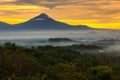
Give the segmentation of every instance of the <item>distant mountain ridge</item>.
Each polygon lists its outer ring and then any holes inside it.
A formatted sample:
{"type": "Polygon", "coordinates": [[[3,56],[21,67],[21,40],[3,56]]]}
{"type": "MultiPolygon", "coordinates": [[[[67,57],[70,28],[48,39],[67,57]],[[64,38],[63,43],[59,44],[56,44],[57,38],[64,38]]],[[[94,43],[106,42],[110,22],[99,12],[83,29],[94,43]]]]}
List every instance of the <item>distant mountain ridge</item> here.
{"type": "Polygon", "coordinates": [[[12,25],[2,22],[0,22],[0,30],[10,30],[14,27],[12,25]]]}
{"type": "Polygon", "coordinates": [[[25,22],[19,24],[13,25],[11,25],[4,23],[1,22],[0,25],[0,29],[5,28],[7,29],[8,28],[15,30],[74,30],[89,29],[93,29],[89,27],[85,25],[83,25],[74,26],[61,22],[57,21],[48,16],[47,14],[43,13],[25,22]]]}

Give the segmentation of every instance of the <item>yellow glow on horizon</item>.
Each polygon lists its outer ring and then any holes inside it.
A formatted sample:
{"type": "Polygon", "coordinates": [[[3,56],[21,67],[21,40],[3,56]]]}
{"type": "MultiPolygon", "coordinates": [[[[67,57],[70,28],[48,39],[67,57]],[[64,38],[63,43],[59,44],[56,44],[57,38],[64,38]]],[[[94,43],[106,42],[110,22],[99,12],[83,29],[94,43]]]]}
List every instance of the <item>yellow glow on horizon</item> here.
{"type": "MultiPolygon", "coordinates": [[[[93,23],[97,21],[95,20],[58,20],[58,21],[66,23],[72,25],[86,25],[93,28],[107,29],[120,29],[120,23],[93,23]]],[[[9,24],[16,24],[21,23],[27,21],[27,19],[17,18],[12,19],[10,18],[1,18],[1,21],[4,22],[5,22],[9,24]]]]}
{"type": "Polygon", "coordinates": [[[1,0],[0,3],[0,20],[1,22],[5,22],[11,24],[16,24],[24,22],[41,13],[45,13],[52,18],[58,20],[58,21],[66,23],[72,25],[86,25],[95,28],[113,29],[120,29],[120,5],[119,7],[120,1],[118,0],[109,0],[111,1],[103,0],[85,0],[87,1],[82,0],[77,0],[71,1],[73,0],[68,0],[64,3],[65,2],[60,2],[56,0],[52,2],[50,0],[44,1],[45,0],[38,1],[40,0],[29,1],[21,0],[23,1],[11,0],[1,0]],[[87,5],[86,3],[87,2],[87,5]]]}
{"type": "Polygon", "coordinates": [[[120,23],[97,23],[96,24],[97,20],[59,20],[59,21],[67,23],[73,25],[81,25],[79,24],[84,25],[86,25],[93,28],[108,29],[120,29],[120,23]]]}
{"type": "Polygon", "coordinates": [[[90,26],[94,28],[107,29],[120,29],[120,23],[104,23],[100,24],[101,23],[97,24],[88,24],[88,26],[90,26]]]}
{"type": "Polygon", "coordinates": [[[89,23],[94,23],[98,21],[96,20],[58,20],[58,21],[67,23],[73,25],[77,25],[89,23]]]}
{"type": "Polygon", "coordinates": [[[26,19],[14,18],[15,19],[7,18],[1,18],[0,21],[3,22],[10,24],[16,24],[21,23],[27,21],[26,19]]]}

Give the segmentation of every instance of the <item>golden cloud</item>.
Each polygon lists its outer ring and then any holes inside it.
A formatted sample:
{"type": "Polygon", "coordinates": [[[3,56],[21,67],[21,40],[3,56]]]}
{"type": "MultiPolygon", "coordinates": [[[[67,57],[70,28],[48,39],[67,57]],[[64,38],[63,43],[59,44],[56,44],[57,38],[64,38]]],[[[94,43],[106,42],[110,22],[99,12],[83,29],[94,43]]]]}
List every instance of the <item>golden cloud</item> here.
{"type": "Polygon", "coordinates": [[[35,16],[41,14],[39,13],[44,12],[46,13],[53,18],[60,21],[67,22],[67,23],[76,25],[83,24],[89,25],[95,27],[100,27],[104,28],[108,27],[109,28],[114,28],[112,27],[119,28],[120,16],[120,1],[118,0],[3,0],[1,1],[0,2],[0,15],[1,21],[11,22],[15,23],[12,19],[9,18],[20,19],[16,23],[18,22],[27,20],[35,16]]]}

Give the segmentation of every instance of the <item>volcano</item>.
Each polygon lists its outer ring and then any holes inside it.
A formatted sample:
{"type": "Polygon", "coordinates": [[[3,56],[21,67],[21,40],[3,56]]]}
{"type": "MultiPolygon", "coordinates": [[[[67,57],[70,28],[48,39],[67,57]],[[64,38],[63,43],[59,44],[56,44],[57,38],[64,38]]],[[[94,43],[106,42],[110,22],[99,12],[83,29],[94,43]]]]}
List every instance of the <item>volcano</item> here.
{"type": "Polygon", "coordinates": [[[25,22],[18,24],[14,25],[17,30],[76,30],[87,29],[91,29],[91,28],[85,25],[74,26],[61,22],[55,20],[48,16],[47,14],[43,13],[25,22]]]}

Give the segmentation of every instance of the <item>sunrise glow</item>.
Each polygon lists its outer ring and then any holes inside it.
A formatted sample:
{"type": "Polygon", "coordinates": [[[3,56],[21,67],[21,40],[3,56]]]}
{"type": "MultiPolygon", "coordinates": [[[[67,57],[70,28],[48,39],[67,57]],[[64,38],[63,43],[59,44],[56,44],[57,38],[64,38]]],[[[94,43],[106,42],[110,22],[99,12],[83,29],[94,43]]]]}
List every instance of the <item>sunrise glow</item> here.
{"type": "Polygon", "coordinates": [[[55,0],[50,2],[48,1],[41,0],[41,1],[32,0],[28,1],[24,0],[2,0],[4,1],[0,1],[0,20],[1,22],[5,22],[11,24],[17,24],[28,20],[38,15],[43,12],[47,14],[52,18],[58,21],[59,21],[72,25],[86,25],[95,28],[113,29],[120,29],[120,5],[119,7],[120,1],[116,0],[105,1],[105,0],[85,0],[86,1],[80,0],[71,1],[73,0],[62,1],[64,2],[55,0]]]}

